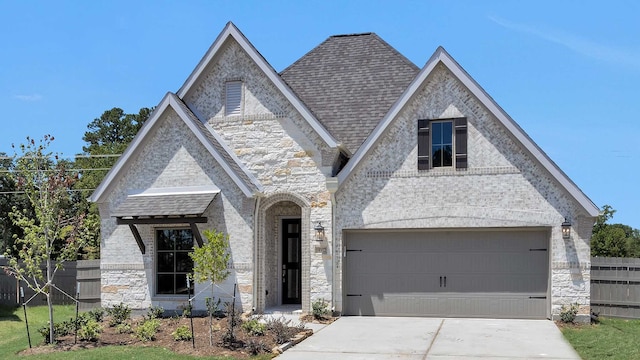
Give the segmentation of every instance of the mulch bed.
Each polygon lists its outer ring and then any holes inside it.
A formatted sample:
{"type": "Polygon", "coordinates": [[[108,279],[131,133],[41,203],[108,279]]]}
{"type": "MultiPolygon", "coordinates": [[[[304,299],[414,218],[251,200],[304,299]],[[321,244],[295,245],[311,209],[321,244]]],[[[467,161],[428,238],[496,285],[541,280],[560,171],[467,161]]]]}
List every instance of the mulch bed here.
{"type": "MultiPolygon", "coordinates": [[[[102,331],[97,341],[93,342],[79,340],[74,344],[74,334],[58,338],[54,346],[44,345],[25,350],[20,354],[39,354],[60,351],[65,351],[94,348],[103,346],[120,345],[161,347],[177,353],[198,356],[228,356],[240,359],[251,357],[250,349],[246,346],[251,342],[264,344],[264,352],[270,352],[278,348],[274,332],[268,329],[263,336],[250,335],[237,324],[235,330],[236,342],[225,346],[222,341],[223,334],[227,333],[228,320],[224,318],[213,318],[213,347],[209,343],[209,317],[194,317],[193,322],[195,338],[195,349],[190,341],[175,341],[171,333],[179,326],[184,325],[190,328],[189,318],[181,317],[178,318],[167,318],[159,319],[161,325],[154,341],[145,342],[138,340],[133,333],[121,334],[117,333],[115,327],[109,327],[107,319],[101,323],[102,331]]],[[[311,335],[312,331],[295,328],[295,336],[298,341],[311,335]]],[[[142,317],[131,320],[133,330],[142,322],[142,317]]],[[[289,324],[294,326],[299,324],[289,324]]]]}

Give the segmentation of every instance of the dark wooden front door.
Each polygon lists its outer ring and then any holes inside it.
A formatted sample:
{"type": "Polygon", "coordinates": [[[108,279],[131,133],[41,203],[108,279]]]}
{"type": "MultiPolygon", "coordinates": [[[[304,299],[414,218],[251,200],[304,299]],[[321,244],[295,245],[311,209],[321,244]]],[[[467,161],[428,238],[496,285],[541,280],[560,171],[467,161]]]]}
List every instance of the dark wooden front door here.
{"type": "Polygon", "coordinates": [[[301,304],[301,219],[282,219],[282,304],[301,304]]]}

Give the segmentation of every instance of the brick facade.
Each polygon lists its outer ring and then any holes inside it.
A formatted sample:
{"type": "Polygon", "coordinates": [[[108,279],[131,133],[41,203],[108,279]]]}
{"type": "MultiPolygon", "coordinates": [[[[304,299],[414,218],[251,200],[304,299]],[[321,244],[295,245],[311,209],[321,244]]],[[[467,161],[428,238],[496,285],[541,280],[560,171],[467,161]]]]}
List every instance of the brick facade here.
{"type": "MultiPolygon", "coordinates": [[[[590,220],[540,165],[528,156],[498,122],[444,66],[440,65],[422,89],[390,125],[386,134],[352,175],[337,192],[336,229],[463,228],[518,228],[539,227],[548,228],[551,235],[551,290],[552,314],[557,314],[562,304],[578,302],[582,307],[581,312],[589,313],[590,220]],[[434,119],[466,116],[468,123],[468,170],[449,169],[417,170],[417,119],[434,119]],[[566,216],[573,219],[572,240],[562,240],[560,225],[566,216]]],[[[342,247],[342,231],[338,229],[335,239],[336,250],[342,247]]],[[[341,285],[337,284],[336,309],[341,309],[341,285]]],[[[336,282],[342,280],[341,265],[337,265],[336,282]]]]}

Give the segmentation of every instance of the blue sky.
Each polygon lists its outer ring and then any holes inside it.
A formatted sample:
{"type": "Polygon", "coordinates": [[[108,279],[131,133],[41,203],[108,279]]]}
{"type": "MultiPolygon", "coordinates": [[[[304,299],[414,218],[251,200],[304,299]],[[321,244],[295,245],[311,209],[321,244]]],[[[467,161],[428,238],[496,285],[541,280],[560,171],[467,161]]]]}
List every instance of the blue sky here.
{"type": "Polygon", "coordinates": [[[276,1],[0,1],[0,106],[3,110],[0,151],[12,154],[11,143],[20,144],[29,136],[55,135],[53,149],[68,158],[81,151],[87,124],[114,106],[131,113],[157,104],[168,90],[176,92],[227,22],[232,20],[278,72],[334,34],[375,32],[421,68],[438,46],[442,45],[599,207],[609,203],[617,211],[614,220],[640,229],[640,172],[640,121],[636,107],[640,102],[640,2],[636,1],[276,1]]]}

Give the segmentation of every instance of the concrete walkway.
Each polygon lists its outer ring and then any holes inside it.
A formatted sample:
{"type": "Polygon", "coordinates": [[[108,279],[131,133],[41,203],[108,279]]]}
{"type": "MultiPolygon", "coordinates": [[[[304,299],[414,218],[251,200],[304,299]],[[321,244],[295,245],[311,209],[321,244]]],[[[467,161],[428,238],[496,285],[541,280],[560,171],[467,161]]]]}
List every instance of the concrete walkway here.
{"type": "Polygon", "coordinates": [[[299,344],[289,349],[279,356],[278,360],[298,359],[302,360],[319,359],[432,359],[436,360],[467,359],[581,359],[564,338],[553,322],[546,320],[461,319],[417,318],[347,317],[342,317],[299,344]]]}

